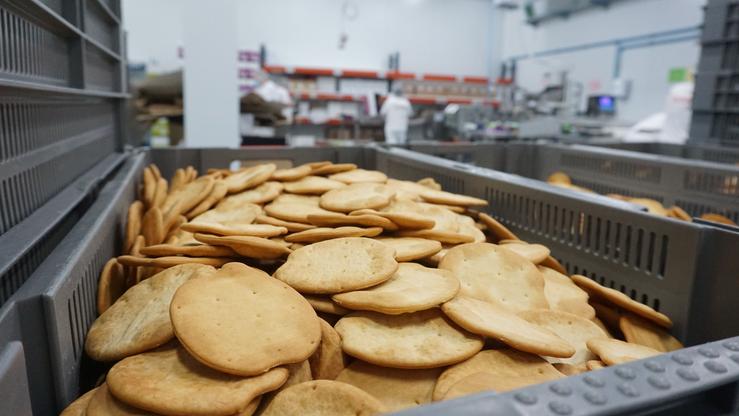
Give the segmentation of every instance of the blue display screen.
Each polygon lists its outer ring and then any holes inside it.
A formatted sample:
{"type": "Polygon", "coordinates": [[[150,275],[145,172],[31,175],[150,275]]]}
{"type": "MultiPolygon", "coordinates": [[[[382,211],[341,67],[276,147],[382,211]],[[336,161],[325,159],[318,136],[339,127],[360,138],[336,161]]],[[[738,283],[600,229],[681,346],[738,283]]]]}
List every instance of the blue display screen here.
{"type": "Polygon", "coordinates": [[[598,99],[599,108],[600,112],[606,113],[610,113],[614,112],[615,108],[614,103],[614,97],[610,96],[600,96],[598,99]]]}

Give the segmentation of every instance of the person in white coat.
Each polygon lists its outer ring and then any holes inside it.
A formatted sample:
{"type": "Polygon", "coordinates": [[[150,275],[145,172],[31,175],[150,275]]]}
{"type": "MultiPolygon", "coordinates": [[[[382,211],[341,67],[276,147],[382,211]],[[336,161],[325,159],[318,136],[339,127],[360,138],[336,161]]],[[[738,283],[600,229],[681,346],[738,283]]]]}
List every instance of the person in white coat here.
{"type": "Polygon", "coordinates": [[[385,120],[384,130],[386,143],[391,144],[405,144],[407,139],[408,122],[412,112],[412,108],[408,99],[403,96],[403,92],[401,86],[396,86],[392,93],[385,100],[380,111],[385,120]]]}

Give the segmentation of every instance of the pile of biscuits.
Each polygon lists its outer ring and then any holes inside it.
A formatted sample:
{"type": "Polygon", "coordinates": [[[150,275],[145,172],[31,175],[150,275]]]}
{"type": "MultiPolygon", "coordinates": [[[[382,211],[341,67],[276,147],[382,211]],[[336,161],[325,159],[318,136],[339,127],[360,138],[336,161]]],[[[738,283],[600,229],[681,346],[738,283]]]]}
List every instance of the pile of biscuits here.
{"type": "MultiPolygon", "coordinates": [[[[669,207],[664,206],[661,202],[650,198],[641,198],[631,197],[619,194],[611,193],[604,196],[639,205],[645,207],[649,213],[660,216],[673,218],[685,221],[691,222],[693,217],[684,210],[676,205],[669,207]]],[[[590,193],[596,193],[587,188],[573,184],[571,178],[564,172],[557,171],[548,176],[547,182],[552,185],[581,192],[590,193]]],[[[705,213],[700,216],[701,219],[727,225],[736,226],[738,225],[729,218],[723,215],[715,213],[705,213]]]]}
{"type": "Polygon", "coordinates": [[[66,408],[63,415],[372,415],[486,391],[506,391],[682,348],[669,333],[669,317],[580,275],[569,276],[545,245],[526,243],[489,215],[478,210],[488,201],[446,192],[430,177],[416,182],[389,179],[382,172],[359,169],[356,165],[319,162],[283,169],[264,163],[235,171],[211,170],[199,177],[193,168],[179,169],[168,182],[153,164],[144,171],[141,198],[129,207],[123,255],[107,262],[99,278],[98,317],[86,335],[85,354],[111,366],[100,384],[66,408]]]}

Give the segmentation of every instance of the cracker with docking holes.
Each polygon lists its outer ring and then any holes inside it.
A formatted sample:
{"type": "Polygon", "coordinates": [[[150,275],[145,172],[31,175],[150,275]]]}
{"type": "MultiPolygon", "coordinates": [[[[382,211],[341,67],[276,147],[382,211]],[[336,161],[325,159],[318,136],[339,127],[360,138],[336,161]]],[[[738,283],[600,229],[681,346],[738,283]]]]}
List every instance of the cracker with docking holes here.
{"type": "Polygon", "coordinates": [[[244,410],[250,402],[262,394],[276,389],[286,381],[289,372],[284,368],[277,368],[252,377],[246,377],[224,374],[201,363],[190,355],[183,347],[175,344],[152,351],[125,358],[114,365],[107,374],[106,381],[110,392],[119,400],[134,407],[160,414],[180,414],[208,416],[212,415],[231,416],[244,410]]]}
{"type": "Polygon", "coordinates": [[[127,214],[123,251],[125,254],[129,254],[136,240],[137,236],[141,234],[142,225],[142,221],[144,213],[144,204],[140,201],[136,200],[129,207],[127,214]]]}
{"type": "Polygon", "coordinates": [[[460,362],[479,352],[483,346],[482,338],[458,327],[444,316],[438,308],[434,308],[416,312],[390,316],[372,312],[355,312],[340,319],[334,327],[342,339],[342,348],[347,354],[373,364],[386,367],[397,368],[420,369],[442,367],[460,362]]]}
{"type": "Polygon", "coordinates": [[[307,176],[299,180],[285,183],[285,191],[295,194],[321,195],[326,192],[333,190],[342,188],[346,186],[345,183],[337,181],[320,176],[307,176]]]}
{"type": "Polygon", "coordinates": [[[415,213],[409,212],[387,212],[388,206],[379,211],[368,209],[364,209],[353,211],[349,213],[350,216],[375,215],[383,217],[391,221],[400,229],[415,230],[432,229],[435,225],[435,220],[431,218],[415,213]]]}
{"type": "Polygon", "coordinates": [[[194,208],[210,195],[215,185],[215,180],[210,177],[201,177],[169,193],[162,206],[162,212],[167,213],[171,212],[170,217],[175,217],[188,212],[194,208]]]}
{"type": "Polygon", "coordinates": [[[528,321],[554,333],[571,345],[575,349],[575,353],[571,357],[565,358],[548,356],[542,357],[552,363],[564,363],[574,365],[584,364],[588,361],[596,358],[588,348],[586,342],[591,339],[600,338],[608,338],[608,334],[604,332],[601,328],[591,321],[566,312],[542,309],[543,310],[532,310],[520,312],[519,316],[528,321]]]}
{"type": "Polygon", "coordinates": [[[184,224],[179,228],[185,231],[193,233],[211,234],[223,236],[247,236],[268,238],[280,236],[288,232],[287,228],[283,227],[266,224],[221,223],[215,222],[198,221],[184,224]]]}
{"type": "Polygon", "coordinates": [[[245,168],[231,174],[223,179],[228,187],[228,193],[232,194],[241,192],[245,190],[253,188],[267,181],[276,169],[276,165],[271,163],[266,164],[262,164],[245,168]]]}
{"type": "Polygon", "coordinates": [[[323,379],[334,380],[346,366],[346,358],[341,348],[341,338],[334,328],[326,321],[319,318],[321,329],[321,339],[319,347],[308,360],[310,365],[312,377],[316,380],[323,379]]]}
{"type": "Polygon", "coordinates": [[[338,315],[342,316],[352,312],[352,311],[343,307],[332,300],[330,296],[320,295],[313,295],[303,294],[304,298],[309,302],[314,309],[318,312],[326,313],[334,315],[338,315]]]}
{"type": "Polygon", "coordinates": [[[377,240],[391,247],[395,250],[395,259],[399,262],[406,262],[420,259],[431,256],[441,251],[442,247],[440,242],[433,240],[409,237],[378,237],[377,240]]]}
{"type": "Polygon", "coordinates": [[[282,169],[278,169],[272,173],[271,179],[275,181],[295,181],[300,179],[309,175],[313,169],[309,164],[305,164],[295,167],[282,169]]]}
{"type": "Polygon", "coordinates": [[[302,223],[286,221],[276,218],[271,217],[266,215],[258,215],[255,219],[256,224],[267,224],[286,228],[290,232],[297,232],[304,231],[309,229],[316,228],[316,226],[302,223]]]}
{"type": "Polygon", "coordinates": [[[460,294],[473,297],[484,301],[488,300],[499,303],[506,308],[517,311],[544,308],[548,308],[544,293],[544,280],[536,266],[526,259],[510,251],[493,244],[485,243],[471,243],[453,247],[444,255],[439,264],[439,268],[451,271],[461,282],[460,294]]]}
{"type": "Polygon", "coordinates": [[[120,256],[116,259],[121,265],[135,267],[160,268],[165,269],[180,265],[193,264],[205,265],[219,267],[226,263],[233,261],[228,258],[220,257],[196,257],[174,256],[157,257],[153,258],[141,257],[127,255],[125,256],[120,256]]]}
{"type": "Polygon", "coordinates": [[[605,287],[590,279],[584,276],[578,275],[573,275],[572,280],[593,298],[606,301],[627,311],[629,311],[655,323],[664,328],[670,328],[672,325],[670,318],[663,314],[646,305],[633,300],[626,295],[614,289],[605,287]]]}
{"type": "Polygon", "coordinates": [[[352,163],[340,163],[336,164],[330,163],[320,166],[314,166],[311,175],[329,175],[338,173],[351,171],[357,169],[357,165],[352,163]]]}
{"type": "Polygon", "coordinates": [[[260,416],[277,416],[292,415],[315,416],[370,416],[383,413],[386,409],[381,402],[362,390],[349,384],[328,380],[315,380],[292,386],[278,393],[270,403],[264,409],[260,416]]]}
{"type": "Polygon", "coordinates": [[[228,188],[225,182],[219,180],[214,183],[213,188],[208,196],[197,205],[185,214],[187,219],[192,219],[205,212],[220,202],[226,195],[228,191],[228,188]]]}
{"type": "Polygon", "coordinates": [[[267,238],[248,236],[221,236],[206,234],[195,234],[196,239],[204,243],[216,246],[225,246],[230,248],[241,256],[258,259],[274,259],[284,257],[293,251],[285,245],[267,238]]]}
{"type": "Polygon", "coordinates": [[[374,170],[356,169],[330,175],[328,178],[334,180],[348,184],[363,183],[385,183],[387,180],[387,176],[382,172],[374,170]]]}
{"type": "Polygon", "coordinates": [[[363,362],[359,360],[355,360],[337,376],[336,381],[347,383],[359,388],[375,397],[384,404],[388,411],[394,412],[431,402],[431,398],[436,381],[441,372],[440,368],[414,370],[386,368],[363,362]]]}
{"type": "Polygon", "coordinates": [[[353,237],[328,240],[306,246],[291,253],[286,262],[275,272],[274,277],[286,283],[300,292],[319,294],[332,294],[362,289],[379,284],[389,279],[398,268],[398,264],[395,260],[393,249],[377,241],[367,238],[353,237]]]}
{"type": "Polygon", "coordinates": [[[283,192],[284,186],[281,182],[272,181],[268,181],[256,187],[239,193],[233,194],[226,198],[230,201],[234,201],[240,204],[262,204],[270,202],[280,196],[283,192]]]}
{"type": "Polygon", "coordinates": [[[639,316],[629,312],[625,312],[621,314],[619,321],[619,326],[627,342],[646,346],[662,352],[667,352],[676,350],[684,347],[679,341],[663,328],[639,316]]]}
{"type": "Polygon", "coordinates": [[[184,283],[194,278],[206,279],[215,273],[215,268],[207,266],[190,264],[173,267],[163,271],[135,285],[128,290],[112,305],[94,321],[87,335],[85,346],[85,350],[89,356],[98,361],[114,361],[155,348],[171,340],[174,336],[169,314],[170,302],[176,290],[184,283]]]}
{"type": "Polygon", "coordinates": [[[146,211],[142,219],[142,234],[144,237],[147,245],[158,244],[164,240],[166,233],[162,211],[159,207],[152,207],[146,211]]]}
{"type": "Polygon", "coordinates": [[[346,308],[356,310],[368,310],[390,315],[395,315],[433,308],[453,298],[459,290],[459,282],[449,271],[430,268],[414,263],[400,263],[397,270],[390,279],[378,285],[366,289],[342,293],[334,295],[332,299],[340,305],[346,308]]]}
{"type": "Polygon", "coordinates": [[[320,206],[325,209],[332,211],[343,212],[350,212],[362,209],[378,209],[389,205],[394,194],[392,190],[383,184],[375,183],[355,183],[342,188],[329,191],[322,195],[320,199],[320,206]]]}
{"type": "Polygon", "coordinates": [[[381,227],[385,230],[390,231],[398,230],[398,226],[390,220],[382,216],[373,214],[352,215],[348,215],[340,213],[332,213],[334,214],[308,215],[308,221],[317,226],[324,227],[354,226],[371,227],[381,227]]]}
{"type": "Polygon", "coordinates": [[[536,264],[543,262],[550,255],[550,251],[547,247],[540,244],[531,244],[519,241],[513,242],[499,242],[499,246],[505,249],[510,250],[536,264]]]}
{"type": "Polygon", "coordinates": [[[465,296],[458,296],[442,305],[442,311],[453,321],[461,327],[473,333],[498,340],[518,350],[534,354],[567,358],[573,356],[576,349],[555,333],[525,320],[514,313],[496,303],[483,301],[465,296]]]}
{"type": "Polygon", "coordinates": [[[501,350],[486,350],[478,353],[469,359],[445,370],[438,379],[433,394],[433,400],[438,401],[447,398],[450,390],[454,385],[470,375],[481,372],[495,375],[499,384],[486,386],[490,390],[505,391],[524,386],[562,378],[563,376],[547,361],[535,355],[510,349],[501,350]]]}
{"type": "Polygon", "coordinates": [[[211,367],[230,374],[250,376],[261,374],[277,366],[300,362],[307,359],[317,349],[321,336],[320,323],[310,304],[291,288],[260,270],[238,263],[228,263],[208,279],[195,279],[181,286],[174,295],[170,308],[172,325],[179,340],[196,359],[211,367]]]}
{"type": "Polygon", "coordinates": [[[594,338],[587,341],[588,348],[592,351],[607,365],[611,366],[642,359],[661,354],[660,351],[642,345],[630,343],[615,339],[598,338],[594,338]]]}
{"type": "Polygon", "coordinates": [[[422,199],[427,202],[437,204],[441,204],[455,206],[469,207],[472,206],[487,206],[489,201],[465,195],[456,194],[449,192],[438,190],[432,190],[428,189],[419,194],[422,199]]]}
{"type": "Polygon", "coordinates": [[[547,267],[539,266],[538,268],[544,278],[545,284],[544,293],[550,309],[568,312],[586,319],[592,320],[595,316],[595,309],[588,302],[588,294],[573,283],[571,278],[547,267]]]}
{"type": "Polygon", "coordinates": [[[374,237],[382,233],[383,229],[379,227],[365,228],[350,226],[343,226],[335,228],[320,227],[295,233],[285,236],[285,241],[293,243],[300,243],[307,244],[319,242],[332,239],[351,237],[374,237]]]}
{"type": "Polygon", "coordinates": [[[180,256],[195,257],[227,257],[229,258],[238,257],[238,254],[228,247],[222,246],[214,246],[197,242],[197,244],[159,244],[141,248],[140,253],[146,256],[153,257],[180,256]]]}
{"type": "Polygon", "coordinates": [[[118,263],[116,259],[112,257],[104,266],[101,272],[98,283],[97,302],[97,309],[99,315],[106,311],[127,289],[126,277],[124,271],[124,267],[118,263]]]}
{"type": "Polygon", "coordinates": [[[285,221],[309,224],[308,215],[320,215],[333,213],[331,211],[321,208],[316,201],[315,205],[305,202],[281,202],[275,201],[270,204],[265,206],[264,210],[267,215],[285,221]]]}
{"type": "Polygon", "coordinates": [[[519,240],[517,236],[506,227],[495,219],[489,215],[485,213],[479,213],[478,218],[486,227],[495,238],[497,241],[504,240],[519,240]]]}

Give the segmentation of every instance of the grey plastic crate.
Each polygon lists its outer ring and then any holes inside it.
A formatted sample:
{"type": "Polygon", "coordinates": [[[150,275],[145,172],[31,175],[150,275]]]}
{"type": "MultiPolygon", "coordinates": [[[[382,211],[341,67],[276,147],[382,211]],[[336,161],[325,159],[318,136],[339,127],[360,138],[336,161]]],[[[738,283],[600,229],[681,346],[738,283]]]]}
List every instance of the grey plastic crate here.
{"type": "MultiPolygon", "coordinates": [[[[480,143],[458,148],[454,145],[438,144],[431,154],[446,155],[453,151],[466,154],[456,158],[472,159],[474,165],[496,169],[544,181],[554,171],[562,171],[568,174],[576,185],[586,187],[602,194],[614,193],[637,197],[648,197],[659,201],[668,206],[677,204],[696,217],[707,212],[719,213],[739,222],[739,167],[705,161],[647,154],[617,149],[579,145],[521,143],[495,144],[480,143]],[[499,164],[487,166],[490,152],[504,154],[505,165],[502,169],[499,164]]],[[[719,149],[698,146],[692,152],[701,153],[712,158],[719,149]]],[[[425,147],[411,146],[411,150],[428,151],[425,147]]]]}
{"type": "Polygon", "coordinates": [[[739,1],[735,0],[709,0],[705,8],[704,19],[701,41],[705,44],[709,44],[729,40],[739,40],[739,1]]]}
{"type": "Polygon", "coordinates": [[[694,109],[691,121],[690,135],[691,137],[690,142],[703,143],[710,143],[720,145],[737,147],[739,144],[739,113],[734,112],[708,111],[694,109]]]}
{"type": "MultiPolygon", "coordinates": [[[[739,115],[739,70],[735,71],[727,71],[723,73],[718,73],[705,71],[698,74],[695,81],[695,92],[693,98],[693,109],[707,111],[722,111],[735,112],[739,115]]],[[[739,61],[736,66],[739,68],[739,61]]]]}
{"type": "Polygon", "coordinates": [[[0,392],[5,400],[2,405],[3,414],[14,415],[32,415],[32,402],[30,393],[28,372],[26,366],[26,359],[22,336],[20,318],[14,303],[0,307],[0,392]]]}
{"type": "Polygon", "coordinates": [[[620,142],[616,143],[592,144],[599,147],[605,147],[671,157],[676,157],[693,160],[701,160],[735,165],[739,164],[739,149],[707,144],[678,144],[655,142],[644,142],[624,143],[620,142]]]}
{"type": "MultiPolygon", "coordinates": [[[[739,322],[724,317],[739,315],[739,307],[733,298],[739,287],[733,271],[739,269],[739,261],[734,252],[739,242],[739,235],[710,227],[658,218],[623,206],[612,206],[599,197],[558,191],[538,181],[492,171],[402,149],[356,148],[268,149],[188,149],[152,150],[132,157],[103,189],[94,203],[16,296],[26,296],[24,316],[43,316],[42,323],[26,324],[30,328],[43,327],[46,333],[46,353],[50,364],[46,371],[31,372],[30,386],[43,379],[53,380],[56,408],[60,409],[93,383],[97,370],[82,353],[85,335],[95,316],[95,297],[97,276],[105,261],[118,252],[126,209],[133,200],[143,167],[153,160],[167,177],[178,167],[191,164],[203,172],[208,168],[228,166],[232,163],[269,160],[284,164],[323,160],[356,163],[363,167],[380,169],[394,177],[410,179],[432,176],[448,190],[486,198],[492,201],[492,212],[523,239],[545,243],[571,272],[584,274],[653,306],[671,316],[675,322],[675,335],[692,344],[739,334],[739,322]]],[[[692,392],[696,393],[717,388],[718,382],[695,383],[692,392]]],[[[36,408],[35,399],[44,400],[43,394],[37,392],[31,396],[36,408]]],[[[734,367],[728,375],[735,377],[739,367],[734,367]]],[[[670,406],[678,405],[675,397],[670,406]]]]}

